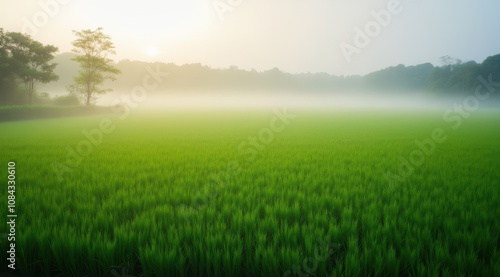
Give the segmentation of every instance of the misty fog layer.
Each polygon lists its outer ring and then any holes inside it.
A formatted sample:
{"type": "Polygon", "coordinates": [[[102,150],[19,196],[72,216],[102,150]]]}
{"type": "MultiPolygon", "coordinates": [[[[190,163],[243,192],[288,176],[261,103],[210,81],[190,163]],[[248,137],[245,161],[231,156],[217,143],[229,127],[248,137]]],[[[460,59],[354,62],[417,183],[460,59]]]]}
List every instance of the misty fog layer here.
{"type": "Polygon", "coordinates": [[[132,108],[148,107],[167,108],[256,108],[290,107],[322,109],[398,109],[402,110],[409,109],[441,109],[452,108],[457,105],[470,107],[470,109],[500,107],[497,95],[486,99],[480,99],[471,94],[444,97],[432,95],[424,92],[401,93],[367,92],[326,93],[309,93],[311,94],[289,92],[263,91],[248,93],[229,93],[200,91],[192,92],[152,92],[145,95],[137,96],[130,92],[122,91],[110,93],[101,97],[98,101],[100,105],[110,106],[119,105],[126,105],[132,108]]]}

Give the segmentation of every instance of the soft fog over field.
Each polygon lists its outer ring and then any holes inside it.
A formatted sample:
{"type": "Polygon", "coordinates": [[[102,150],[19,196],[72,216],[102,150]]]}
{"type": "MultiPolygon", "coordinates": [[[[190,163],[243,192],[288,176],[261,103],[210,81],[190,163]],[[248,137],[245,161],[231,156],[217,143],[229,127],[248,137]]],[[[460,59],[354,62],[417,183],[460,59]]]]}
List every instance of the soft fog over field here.
{"type": "Polygon", "coordinates": [[[403,93],[392,93],[372,91],[366,92],[327,93],[323,92],[309,93],[302,93],[277,91],[269,91],[265,92],[259,91],[240,93],[234,91],[230,93],[225,93],[209,91],[183,92],[152,92],[143,98],[134,98],[130,92],[112,92],[99,99],[99,103],[106,105],[122,104],[131,103],[131,107],[148,107],[167,108],[176,107],[197,108],[260,108],[285,106],[289,107],[319,109],[376,109],[398,110],[413,109],[419,110],[452,108],[456,105],[466,107],[470,110],[496,108],[500,107],[499,96],[494,96],[487,100],[474,99],[474,94],[466,95],[442,97],[421,92],[403,93]]]}

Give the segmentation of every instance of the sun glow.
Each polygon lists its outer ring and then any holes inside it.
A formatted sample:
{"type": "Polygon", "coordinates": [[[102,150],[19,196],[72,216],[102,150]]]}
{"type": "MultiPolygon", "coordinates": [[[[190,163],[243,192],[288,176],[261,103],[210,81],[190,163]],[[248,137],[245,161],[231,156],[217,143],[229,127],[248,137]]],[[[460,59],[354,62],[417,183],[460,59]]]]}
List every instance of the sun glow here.
{"type": "Polygon", "coordinates": [[[153,46],[150,46],[148,47],[144,50],[144,52],[148,57],[157,57],[160,53],[160,52],[157,47],[153,46]]]}
{"type": "Polygon", "coordinates": [[[133,40],[148,40],[160,37],[164,40],[174,40],[195,35],[199,29],[206,25],[212,11],[206,1],[200,0],[168,0],[164,1],[154,0],[146,0],[139,2],[117,1],[118,0],[102,1],[90,0],[87,2],[78,4],[71,7],[76,16],[89,27],[98,26],[103,27],[109,34],[122,34],[133,40]],[[94,8],[98,5],[99,9],[94,8]]]}

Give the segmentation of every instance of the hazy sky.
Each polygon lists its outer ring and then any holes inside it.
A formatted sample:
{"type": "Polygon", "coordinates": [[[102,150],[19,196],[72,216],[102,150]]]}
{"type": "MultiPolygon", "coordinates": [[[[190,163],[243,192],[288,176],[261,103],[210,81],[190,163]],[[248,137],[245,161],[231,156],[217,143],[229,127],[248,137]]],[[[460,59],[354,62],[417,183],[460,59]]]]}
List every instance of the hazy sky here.
{"type": "Polygon", "coordinates": [[[112,38],[117,50],[116,60],[125,59],[172,62],[179,64],[199,62],[213,67],[226,67],[233,65],[247,69],[266,70],[276,67],[288,72],[326,72],[338,75],[363,74],[392,65],[403,64],[410,65],[428,62],[439,64],[439,56],[448,55],[465,60],[483,61],[488,56],[500,53],[500,36],[498,32],[500,5],[499,0],[444,0],[440,1],[426,0],[252,0],[144,0],[140,1],[96,0],[32,0],[14,1],[0,0],[0,26],[10,31],[20,31],[28,33],[41,42],[58,46],[61,52],[71,51],[72,30],[102,27],[112,38]],[[378,14],[380,24],[375,21],[374,12],[378,14]],[[358,45],[353,41],[357,35],[358,45]],[[362,36],[355,28],[362,30],[362,36]]]}

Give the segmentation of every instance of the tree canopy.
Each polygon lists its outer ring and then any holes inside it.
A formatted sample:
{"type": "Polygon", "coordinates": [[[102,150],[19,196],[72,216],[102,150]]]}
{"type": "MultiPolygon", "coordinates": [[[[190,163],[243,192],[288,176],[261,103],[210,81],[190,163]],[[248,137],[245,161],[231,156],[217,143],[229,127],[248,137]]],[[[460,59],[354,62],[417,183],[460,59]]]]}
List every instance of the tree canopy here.
{"type": "Polygon", "coordinates": [[[92,105],[98,96],[111,90],[102,88],[102,84],[107,80],[116,80],[116,75],[120,73],[118,69],[112,65],[113,61],[108,56],[115,53],[114,46],[109,36],[103,33],[102,27],[95,30],[72,31],[77,38],[73,41],[73,51],[77,56],[73,59],[80,64],[80,70],[78,75],[74,79],[74,83],[70,86],[70,90],[82,97],[86,105],[92,105]]]}
{"type": "Polygon", "coordinates": [[[58,80],[58,76],[53,72],[57,64],[49,62],[54,58],[54,55],[59,49],[51,45],[44,45],[41,43],[32,39],[28,36],[18,33],[10,33],[11,43],[11,52],[13,59],[17,64],[16,66],[18,75],[25,84],[28,97],[28,103],[31,105],[36,82],[45,83],[58,80]]]}
{"type": "Polygon", "coordinates": [[[35,92],[35,85],[38,83],[46,83],[57,80],[58,76],[53,72],[57,64],[51,63],[58,48],[51,45],[44,45],[37,41],[33,40],[30,36],[15,32],[6,32],[0,28],[0,93],[4,101],[12,96],[13,92],[17,90],[16,78],[24,84],[24,89],[28,99],[28,104],[32,105],[33,96],[35,92]]]}

